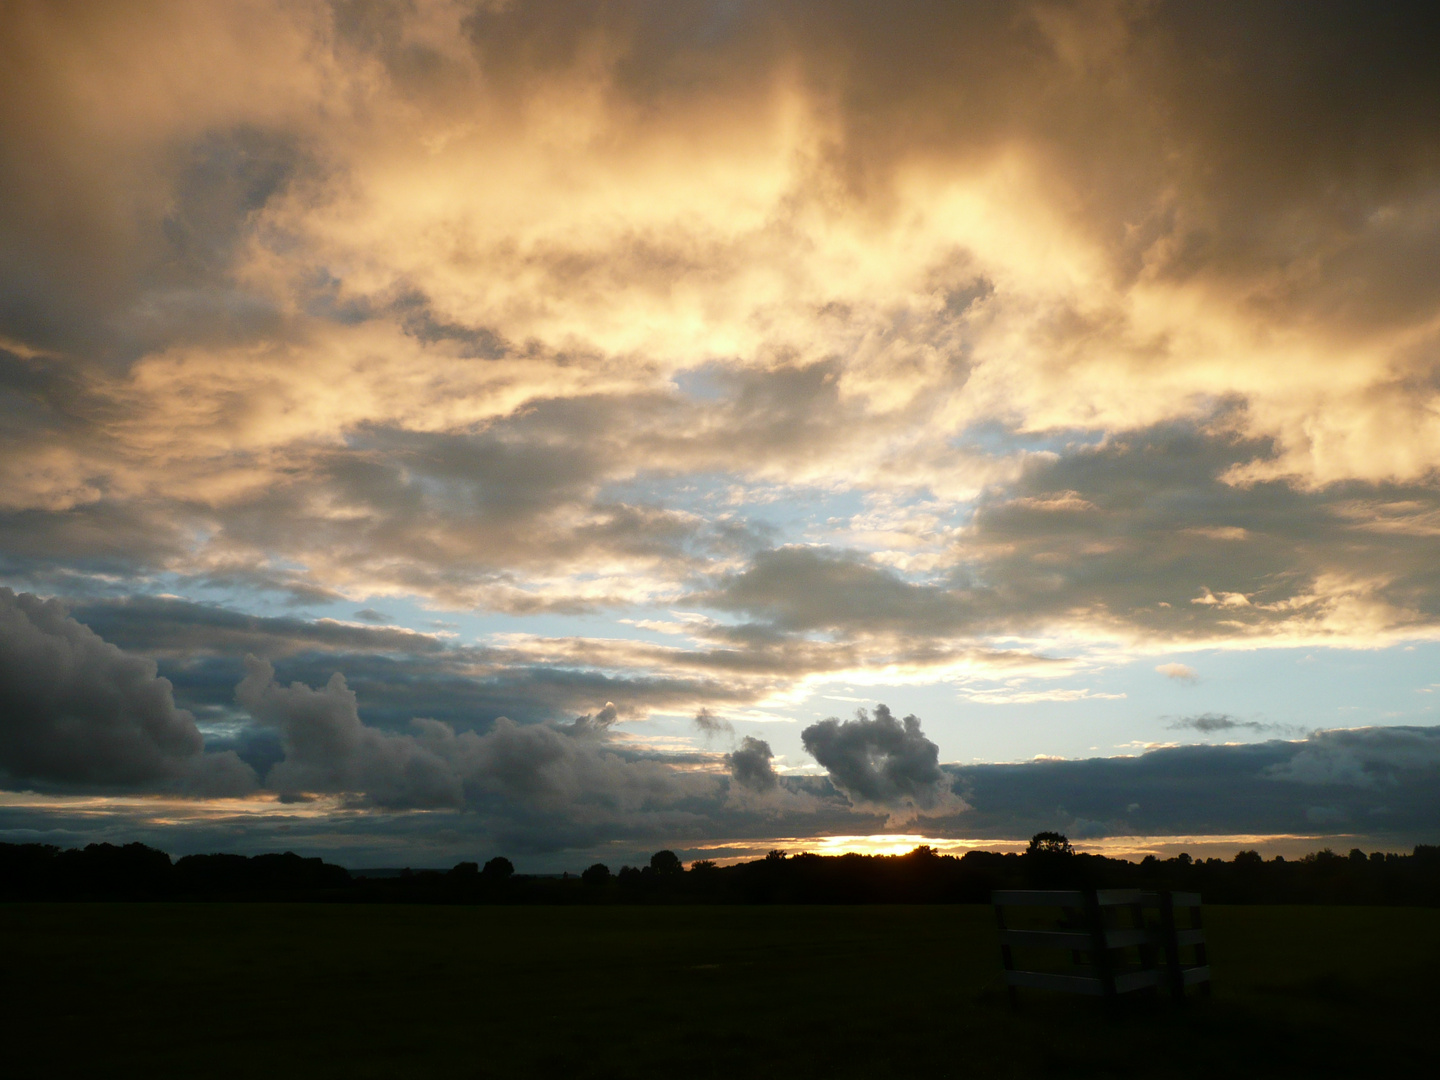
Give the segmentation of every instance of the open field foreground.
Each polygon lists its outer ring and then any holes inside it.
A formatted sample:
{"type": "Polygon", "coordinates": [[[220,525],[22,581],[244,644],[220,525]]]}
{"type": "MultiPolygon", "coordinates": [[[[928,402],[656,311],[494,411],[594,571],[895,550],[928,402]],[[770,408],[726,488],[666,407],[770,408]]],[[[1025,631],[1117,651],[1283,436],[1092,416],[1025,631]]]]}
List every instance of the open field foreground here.
{"type": "Polygon", "coordinates": [[[1013,1014],[999,988],[995,932],[989,907],[492,907],[37,904],[0,906],[8,1076],[461,1077],[560,1075],[577,1077],[1352,1076],[1432,1076],[1440,911],[1414,908],[1212,907],[1206,910],[1216,997],[1175,1010],[1162,1000],[1130,1000],[1112,1017],[1094,1000],[1030,994],[1013,1014]]]}

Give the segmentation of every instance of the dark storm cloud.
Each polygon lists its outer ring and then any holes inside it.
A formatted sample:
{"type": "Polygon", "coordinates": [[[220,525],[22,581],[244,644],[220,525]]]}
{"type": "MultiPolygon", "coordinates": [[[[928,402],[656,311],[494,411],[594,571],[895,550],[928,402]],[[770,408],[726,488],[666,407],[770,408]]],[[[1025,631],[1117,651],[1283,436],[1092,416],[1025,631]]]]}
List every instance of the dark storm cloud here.
{"type": "MultiPolygon", "coordinates": [[[[549,663],[502,648],[455,644],[444,638],[393,627],[359,626],[331,620],[251,615],[224,607],[169,598],[132,597],[77,605],[75,615],[102,636],[128,650],[156,657],[181,698],[193,709],[224,710],[233,700],[233,687],[246,675],[239,659],[249,652],[275,663],[283,678],[321,686],[339,669],[362,698],[366,720],[387,728],[404,728],[417,711],[460,728],[485,727],[502,715],[523,723],[560,720],[585,714],[600,723],[607,703],[618,700],[637,710],[684,706],[698,699],[749,701],[754,692],[694,675],[635,672],[620,675],[576,667],[565,655],[549,663]]],[[[719,672],[735,667],[716,663],[719,672]]]]}
{"type": "Polygon", "coordinates": [[[1338,785],[1369,790],[1387,801],[1389,793],[1418,786],[1430,786],[1440,780],[1440,727],[1385,727],[1360,729],[1341,729],[1317,732],[1304,742],[1289,760],[1270,769],[1268,776],[1301,784],[1327,787],[1338,785]]]}
{"type": "Polygon", "coordinates": [[[253,785],[253,778],[233,755],[202,755],[202,740],[191,714],[175,707],[170,682],[157,676],[155,662],[127,654],[70,617],[58,602],[0,588],[0,768],[17,782],[125,787],[186,784],[204,792],[233,792],[253,785]]]}
{"type": "MultiPolygon", "coordinates": [[[[792,674],[849,667],[861,658],[852,648],[805,641],[760,627],[693,625],[700,647],[677,649],[630,643],[617,654],[604,642],[532,653],[507,647],[458,644],[443,637],[392,627],[375,627],[289,616],[257,616],[212,604],[198,604],[174,598],[132,597],[77,604],[76,615],[108,639],[127,649],[156,657],[188,707],[213,710],[228,705],[234,684],[244,675],[238,658],[249,651],[274,662],[284,678],[320,685],[339,669],[361,695],[367,720],[385,727],[403,727],[417,711],[461,728],[484,726],[501,714],[523,722],[555,721],[594,711],[609,701],[622,701],[637,712],[691,706],[698,701],[749,703],[792,674]],[[611,673],[617,664],[630,670],[611,673]]],[[[981,650],[948,650],[929,644],[909,650],[909,658],[939,662],[967,655],[993,665],[1043,663],[1040,658],[981,650]]]]}
{"type": "MultiPolygon", "coordinates": [[[[263,773],[262,786],[292,806],[325,794],[341,797],[342,805],[382,812],[453,809],[474,816],[456,823],[461,834],[492,835],[531,850],[549,851],[621,836],[703,835],[707,822],[745,831],[750,818],[725,808],[726,785],[716,755],[656,754],[611,734],[623,710],[614,703],[565,723],[520,724],[500,716],[481,734],[423,718],[412,719],[404,731],[384,731],[362,721],[357,696],[337,672],[319,690],[301,682],[279,683],[269,662],[251,657],[233,695],[240,708],[260,726],[216,741],[230,745],[225,753],[200,754],[200,736],[189,713],[174,708],[167,681],[156,677],[154,664],[122,652],[64,614],[58,604],[6,593],[4,645],[7,727],[3,765],[16,776],[58,782],[121,785],[142,791],[178,790],[229,795],[254,786],[254,776],[234,755],[238,749],[263,773]],[[42,706],[55,713],[56,723],[39,723],[33,714],[42,706]]],[[[747,739],[732,770],[748,787],[774,788],[765,744],[747,739]]],[[[406,831],[404,822],[381,816],[363,838],[381,846],[391,828],[406,831]]],[[[121,808],[114,813],[145,833],[145,810],[121,808]]],[[[820,808],[838,821],[846,815],[842,803],[820,808]]],[[[182,823],[190,812],[173,807],[163,812],[182,823]]],[[[24,828],[22,813],[8,832],[24,828]]]]}
{"type": "Polygon", "coordinates": [[[518,820],[537,812],[552,820],[591,806],[590,813],[641,817],[667,807],[712,805],[723,792],[718,777],[684,769],[695,762],[682,755],[657,755],[632,751],[608,737],[620,711],[612,704],[565,725],[521,725],[501,716],[486,733],[458,732],[437,720],[414,718],[407,733],[386,733],[365,724],[359,717],[357,696],[337,672],[320,691],[298,682],[280,686],[269,663],[250,657],[246,675],[236,689],[236,700],[259,721],[280,731],[285,756],[265,776],[266,787],[293,796],[316,792],[339,792],[367,804],[392,809],[465,807],[502,819],[518,820]]]}
{"type": "MultiPolygon", "coordinates": [[[[756,691],[710,679],[638,672],[619,675],[477,650],[456,649],[453,653],[409,656],[350,652],[294,652],[274,662],[282,678],[322,686],[336,669],[343,671],[350,686],[360,694],[365,720],[387,730],[403,730],[418,712],[460,729],[486,730],[498,717],[507,716],[519,723],[559,722],[603,712],[605,703],[618,700],[638,714],[654,710],[687,709],[698,699],[751,701],[756,691]]],[[[187,706],[208,716],[228,711],[234,686],[245,673],[238,659],[228,656],[188,656],[162,662],[162,668],[187,706]]]]}
{"type": "Polygon", "coordinates": [[[775,789],[779,781],[771,762],[774,756],[768,742],[751,736],[745,736],[737,748],[724,757],[733,781],[740,786],[759,792],[767,792],[775,789]]]}
{"type": "Polygon", "coordinates": [[[889,804],[906,798],[923,807],[933,804],[944,776],[938,765],[938,746],[923,735],[919,719],[912,715],[898,721],[884,704],[876,706],[873,720],[867,711],[859,708],[854,719],[845,722],[833,717],[804,728],[801,736],[806,750],[827,770],[832,781],[853,798],[875,804],[889,804]]]}
{"type": "MultiPolygon", "coordinates": [[[[724,816],[725,782],[715,771],[695,767],[720,764],[714,755],[657,754],[611,735],[624,710],[611,703],[564,724],[519,724],[500,716],[481,735],[426,718],[413,718],[403,732],[386,732],[361,720],[357,696],[337,672],[319,690],[301,682],[279,683],[269,662],[250,657],[234,700],[261,728],[231,735],[227,752],[204,754],[191,714],[174,708],[168,682],[156,676],[154,663],[128,655],[64,614],[59,604],[2,592],[4,625],[0,640],[7,721],[1,765],[18,779],[229,795],[254,787],[254,777],[232,751],[239,749],[262,771],[264,788],[296,806],[319,794],[339,795],[345,805],[388,811],[454,809],[477,815],[462,831],[496,832],[535,849],[550,850],[601,835],[653,835],[724,816]],[[274,732],[276,747],[263,753],[267,732],[274,732]],[[582,809],[589,825],[579,825],[573,815],[582,809]]],[[[746,773],[752,784],[769,767],[767,763],[746,773]]],[[[116,814],[142,820],[144,812],[119,809],[116,814]]]]}
{"type": "MultiPolygon", "coordinates": [[[[701,846],[715,839],[880,831],[886,817],[848,808],[823,778],[782,778],[786,791],[811,790],[820,800],[801,814],[768,805],[761,817],[726,806],[713,788],[678,795],[661,777],[613,779],[626,765],[593,753],[603,742],[575,738],[556,728],[507,726],[480,759],[489,762],[465,809],[436,809],[422,815],[383,812],[225,819],[209,814],[190,822],[175,807],[165,807],[162,823],[142,807],[117,806],[109,813],[0,806],[0,833],[5,839],[77,844],[98,840],[142,840],[178,853],[221,849],[254,853],[284,847],[328,855],[350,865],[444,865],[477,852],[520,854],[556,871],[615,849],[701,846]],[[648,802],[668,790],[672,799],[648,802]]],[[[1385,847],[1433,841],[1440,824],[1433,793],[1439,779],[1436,728],[1373,728],[1316,733],[1304,741],[1162,748],[1133,757],[943,767],[946,782],[965,792],[968,810],[925,820],[927,835],[1022,840],[1041,830],[1057,829],[1077,838],[1132,835],[1171,836],[1298,834],[1385,847]]]]}
{"type": "Polygon", "coordinates": [[[359,717],[356,696],[337,672],[321,691],[296,682],[284,687],[274,682],[274,670],[267,662],[249,657],[246,676],[236,688],[236,700],[258,720],[279,730],[285,757],[268,772],[265,783],[282,794],[321,791],[355,792],[386,807],[457,806],[463,799],[462,783],[449,763],[418,738],[389,734],[364,726],[359,717]]]}
{"type": "Polygon", "coordinates": [[[1432,792],[1440,774],[1440,728],[1368,728],[1318,732],[1301,741],[1274,741],[1241,745],[1173,747],[1152,750],[1135,757],[945,767],[973,809],[965,824],[979,836],[1027,836],[1041,829],[1067,830],[1079,822],[1093,835],[1166,835],[1324,833],[1392,835],[1412,844],[1436,833],[1440,819],[1432,792]]]}

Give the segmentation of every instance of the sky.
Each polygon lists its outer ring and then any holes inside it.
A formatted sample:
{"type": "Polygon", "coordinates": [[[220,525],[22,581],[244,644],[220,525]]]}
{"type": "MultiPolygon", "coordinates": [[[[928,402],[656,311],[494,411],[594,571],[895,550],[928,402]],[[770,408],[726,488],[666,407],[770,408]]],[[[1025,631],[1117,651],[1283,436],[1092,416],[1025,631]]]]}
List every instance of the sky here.
{"type": "Polygon", "coordinates": [[[1431,5],[1273,3],[458,2],[360,0],[76,5],[19,0],[0,14],[0,841],[61,844],[141,840],[172,852],[296,850],[354,866],[439,865],[500,854],[537,873],[640,861],[657,848],[724,860],[783,850],[894,850],[912,842],[1005,848],[1044,828],[1112,853],[1407,848],[1440,835],[1440,21],[1431,5]]]}

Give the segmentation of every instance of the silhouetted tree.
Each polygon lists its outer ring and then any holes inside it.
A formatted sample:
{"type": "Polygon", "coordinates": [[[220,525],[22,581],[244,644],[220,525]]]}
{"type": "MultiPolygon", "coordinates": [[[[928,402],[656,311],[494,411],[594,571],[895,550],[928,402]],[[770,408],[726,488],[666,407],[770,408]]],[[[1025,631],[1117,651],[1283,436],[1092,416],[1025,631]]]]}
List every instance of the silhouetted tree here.
{"type": "Polygon", "coordinates": [[[1074,887],[1086,884],[1086,870],[1064,834],[1051,831],[1042,831],[1033,836],[1023,857],[1026,879],[1030,887],[1051,889],[1056,888],[1074,887]]]}
{"type": "MultiPolygon", "coordinates": [[[[136,844],[122,847],[100,844],[65,852],[48,845],[0,845],[0,901],[201,899],[426,903],[561,903],[588,902],[663,903],[698,899],[714,903],[978,903],[1003,888],[1133,888],[1198,890],[1211,903],[1419,904],[1440,907],[1440,847],[1420,844],[1413,853],[1379,852],[1349,856],[1328,851],[1289,861],[1242,851],[1232,859],[1147,856],[1140,864],[1070,851],[1060,834],[1040,835],[1027,855],[973,851],[960,858],[916,849],[902,856],[783,854],[723,867],[698,859],[684,875],[673,852],[658,854],[655,866],[621,868],[617,890],[535,878],[506,883],[513,868],[506,859],[492,859],[483,872],[471,861],[447,871],[408,870],[395,877],[352,876],[343,868],[291,852],[248,857],[232,854],[190,855],[171,863],[167,854],[136,844]]],[[[586,882],[613,880],[601,863],[581,875],[586,882]]]]}
{"type": "Polygon", "coordinates": [[[667,849],[656,852],[651,856],[650,867],[658,876],[668,877],[683,873],[684,865],[674,852],[667,849]]]}
{"type": "Polygon", "coordinates": [[[581,876],[583,882],[590,886],[603,886],[610,880],[611,872],[605,864],[597,862],[586,869],[581,876]]]}
{"type": "Polygon", "coordinates": [[[1070,843],[1064,834],[1051,831],[1042,831],[1032,837],[1026,851],[1026,855],[1057,856],[1068,856],[1074,853],[1070,843]]]}

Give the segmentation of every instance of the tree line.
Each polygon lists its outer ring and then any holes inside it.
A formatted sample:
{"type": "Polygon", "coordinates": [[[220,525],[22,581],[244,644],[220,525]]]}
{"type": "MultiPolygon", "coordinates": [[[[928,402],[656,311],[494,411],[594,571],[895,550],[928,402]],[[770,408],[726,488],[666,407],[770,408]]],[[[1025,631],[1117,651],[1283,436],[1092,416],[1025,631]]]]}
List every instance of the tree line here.
{"type": "Polygon", "coordinates": [[[1233,859],[1149,856],[1137,862],[1075,852],[1062,834],[1040,833],[1023,853],[969,852],[961,856],[942,854],[925,845],[899,856],[789,854],[776,850],[761,859],[725,866],[703,859],[686,866],[671,850],[659,851],[643,866],[621,866],[617,872],[598,862],[579,875],[547,876],[517,874],[507,857],[460,863],[449,870],[403,871],[392,877],[363,876],[336,865],[290,853],[247,856],[231,854],[188,855],[177,860],[145,844],[94,844],[66,851],[50,845],[0,843],[0,900],[326,901],[337,902],[567,904],[679,903],[752,904],[987,903],[993,889],[1074,887],[1172,889],[1200,892],[1207,903],[1440,905],[1440,846],[1419,845],[1410,854],[1320,851],[1292,861],[1242,850],[1233,859]]]}

